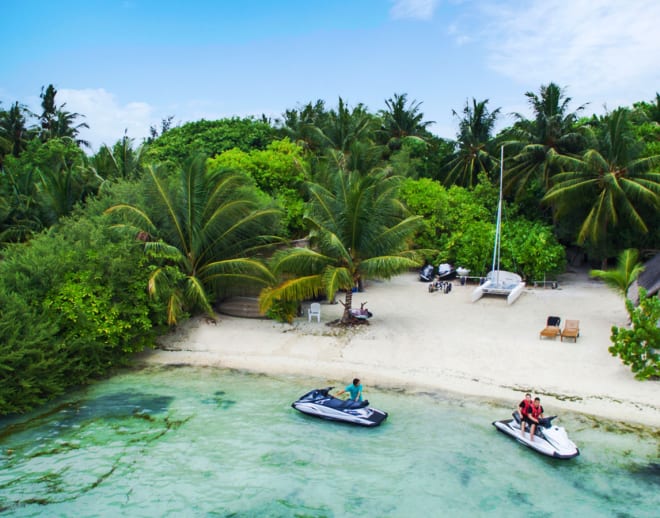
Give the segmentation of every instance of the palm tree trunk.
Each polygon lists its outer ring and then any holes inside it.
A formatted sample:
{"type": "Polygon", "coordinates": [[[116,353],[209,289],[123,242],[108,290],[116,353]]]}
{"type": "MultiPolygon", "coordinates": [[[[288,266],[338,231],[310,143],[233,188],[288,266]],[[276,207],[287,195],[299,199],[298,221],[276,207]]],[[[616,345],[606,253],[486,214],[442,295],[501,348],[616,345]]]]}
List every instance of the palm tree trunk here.
{"type": "Polygon", "coordinates": [[[349,289],[346,293],[344,305],[344,312],[342,318],[342,323],[346,323],[350,321],[352,317],[351,313],[353,293],[352,289],[349,289]]]}

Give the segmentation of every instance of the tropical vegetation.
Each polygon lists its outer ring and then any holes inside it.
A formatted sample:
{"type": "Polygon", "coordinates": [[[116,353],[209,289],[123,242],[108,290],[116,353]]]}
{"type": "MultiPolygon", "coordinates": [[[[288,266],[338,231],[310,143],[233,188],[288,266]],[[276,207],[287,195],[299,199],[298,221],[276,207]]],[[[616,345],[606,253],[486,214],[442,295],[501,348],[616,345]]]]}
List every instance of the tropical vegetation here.
{"type": "MultiPolygon", "coordinates": [[[[176,123],[168,116],[140,143],[125,134],[93,151],[82,136],[91,122],[60,103],[54,84],[43,87],[34,111],[18,100],[0,108],[0,413],[21,412],[127,362],[134,352],[153,345],[155,334],[194,313],[214,314],[214,306],[231,293],[260,295],[262,308],[281,320],[290,319],[300,300],[344,294],[344,321],[349,323],[353,289],[430,261],[452,262],[482,276],[490,267],[500,166],[505,176],[502,265],[532,281],[561,272],[567,261],[566,250],[607,272],[607,262],[626,249],[638,249],[640,260],[660,250],[660,95],[589,118],[582,115],[585,105],[574,107],[565,89],[551,82],[525,95],[533,116],[514,114],[513,125],[495,131],[505,115],[488,100],[471,99],[455,112],[456,139],[442,139],[432,133],[421,102],[396,92],[377,110],[339,98],[333,106],[320,99],[286,110],[279,119],[244,117],[176,123]],[[308,244],[301,248],[289,246],[294,240],[308,244]]],[[[644,301],[631,319],[640,337],[646,328],[641,315],[651,314],[653,302],[644,301]]],[[[633,343],[623,333],[616,343],[633,343]]],[[[634,272],[629,271],[621,282],[627,284],[634,272]]],[[[647,348],[636,356],[655,354],[647,348]]]]}
{"type": "Polygon", "coordinates": [[[613,345],[609,347],[610,354],[620,357],[624,364],[629,365],[636,378],[641,379],[660,379],[660,325],[660,298],[656,296],[648,297],[645,290],[641,287],[639,305],[635,306],[632,301],[626,299],[626,307],[630,317],[631,324],[629,328],[613,326],[611,338],[613,345]]]}

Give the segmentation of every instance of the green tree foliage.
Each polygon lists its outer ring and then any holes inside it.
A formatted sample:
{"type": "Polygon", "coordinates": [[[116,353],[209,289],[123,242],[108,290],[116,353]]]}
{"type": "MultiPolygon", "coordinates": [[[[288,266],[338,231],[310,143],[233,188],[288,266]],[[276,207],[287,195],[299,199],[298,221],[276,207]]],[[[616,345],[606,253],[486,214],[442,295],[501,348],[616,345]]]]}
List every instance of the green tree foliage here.
{"type": "Polygon", "coordinates": [[[651,102],[643,102],[635,103],[631,119],[633,123],[633,129],[636,140],[644,142],[645,148],[641,155],[648,156],[660,155],[660,94],[656,93],[656,98],[651,102]]]}
{"type": "Polygon", "coordinates": [[[351,320],[352,290],[366,279],[388,278],[420,263],[420,258],[409,250],[409,239],[421,224],[420,216],[409,216],[398,200],[399,177],[392,177],[383,172],[363,175],[355,171],[347,172],[338,170],[327,177],[325,183],[309,183],[310,199],[305,220],[310,230],[310,248],[294,248],[277,252],[270,263],[274,272],[285,280],[276,287],[264,290],[260,298],[260,305],[263,311],[269,310],[276,301],[300,301],[323,294],[331,301],[338,290],[345,290],[344,313],[342,320],[347,323],[351,320]]]}
{"type": "Polygon", "coordinates": [[[283,214],[283,222],[289,236],[294,237],[303,237],[302,221],[304,206],[302,187],[309,173],[309,165],[304,155],[302,147],[286,139],[271,142],[264,150],[254,150],[247,152],[235,148],[225,152],[209,160],[208,165],[209,171],[224,169],[230,169],[247,173],[255,180],[257,187],[270,196],[275,199],[283,214]]]}
{"type": "Polygon", "coordinates": [[[11,156],[7,160],[0,176],[0,244],[12,243],[25,241],[45,227],[43,216],[38,200],[38,192],[37,187],[38,171],[30,167],[26,167],[11,156]]]}
{"type": "MultiPolygon", "coordinates": [[[[445,219],[449,210],[449,197],[446,189],[439,183],[427,178],[417,180],[407,179],[402,182],[400,193],[401,199],[412,213],[422,218],[422,225],[415,235],[414,241],[417,248],[430,249],[435,249],[438,245],[442,236],[447,230],[445,219]]],[[[435,258],[426,257],[430,260],[435,260],[435,258]]]]}
{"type": "Polygon", "coordinates": [[[79,138],[80,129],[89,128],[89,125],[83,122],[76,124],[76,119],[83,117],[81,114],[64,111],[65,103],[58,107],[55,99],[57,91],[53,85],[49,84],[45,89],[42,86],[42,91],[40,95],[41,101],[42,112],[39,118],[40,127],[39,136],[42,141],[46,141],[54,138],[70,138],[76,145],[81,146],[89,147],[89,142],[79,138]]]}
{"type": "Polygon", "coordinates": [[[593,145],[579,157],[560,156],[560,160],[565,171],[556,175],[554,185],[543,198],[555,208],[557,217],[577,211],[583,215],[581,225],[576,234],[578,244],[588,243],[599,257],[606,260],[610,252],[608,238],[612,230],[621,225],[643,234],[648,233],[648,225],[644,214],[653,214],[657,222],[657,212],[660,207],[660,171],[655,169],[660,161],[660,156],[642,157],[640,145],[632,139],[628,109],[619,109],[602,118],[596,118],[593,125],[594,137],[593,145]]]}
{"type": "Polygon", "coordinates": [[[114,366],[125,364],[133,353],[151,345],[164,322],[158,318],[165,312],[149,298],[145,289],[149,271],[139,242],[122,240],[102,219],[97,208],[75,218],[64,220],[58,230],[32,238],[30,245],[15,245],[3,251],[4,257],[0,267],[0,414],[27,411],[74,386],[86,383],[92,378],[106,373],[114,366]]]}
{"type": "Polygon", "coordinates": [[[566,260],[564,248],[557,241],[552,231],[551,226],[538,221],[530,221],[522,217],[517,217],[504,223],[502,231],[502,257],[501,268],[510,271],[515,271],[529,281],[540,281],[545,279],[547,275],[554,275],[564,270],[566,260]]]}
{"type": "Polygon", "coordinates": [[[174,324],[187,312],[201,310],[213,317],[212,303],[219,294],[238,282],[272,284],[270,272],[261,262],[251,257],[278,239],[276,209],[266,207],[246,175],[223,170],[207,171],[205,158],[200,155],[190,159],[175,171],[170,182],[158,166],[148,166],[147,171],[145,201],[139,205],[118,204],[108,209],[108,213],[119,213],[126,220],[122,226],[132,240],[138,234],[145,240],[145,251],[156,266],[149,278],[149,292],[159,300],[167,301],[168,323],[174,324]]]}
{"type": "Polygon", "coordinates": [[[125,135],[111,147],[103,144],[97,154],[92,157],[89,165],[96,175],[106,181],[129,180],[134,180],[139,178],[143,174],[144,145],[134,147],[134,140],[125,135]]]}
{"type": "Polygon", "coordinates": [[[467,100],[461,116],[454,110],[453,115],[459,119],[459,130],[457,136],[457,149],[447,166],[448,171],[444,181],[445,185],[456,184],[462,186],[471,187],[475,185],[480,172],[491,173],[499,163],[499,159],[493,155],[493,149],[492,134],[494,126],[500,111],[500,107],[491,112],[487,109],[488,99],[480,102],[473,98],[471,106],[467,100]]]}
{"type": "Polygon", "coordinates": [[[635,249],[626,249],[619,254],[616,268],[611,270],[591,270],[590,276],[599,278],[604,281],[607,286],[613,289],[623,297],[626,298],[630,286],[637,278],[644,269],[644,267],[639,261],[639,252],[635,249]]]}
{"type": "Polygon", "coordinates": [[[516,150],[506,168],[505,183],[505,191],[514,191],[519,199],[527,188],[538,186],[547,191],[551,184],[551,179],[560,169],[556,158],[558,154],[575,154],[584,149],[585,141],[576,130],[577,114],[584,109],[584,105],[578,107],[575,112],[569,111],[569,105],[572,99],[565,95],[565,90],[554,83],[541,86],[539,94],[529,92],[525,93],[534,115],[534,119],[530,120],[516,113],[517,123],[506,133],[507,147],[516,150]]]}
{"type": "Polygon", "coordinates": [[[325,141],[326,145],[335,150],[348,154],[356,142],[372,142],[377,122],[376,118],[368,112],[367,108],[361,102],[352,109],[344,101],[341,97],[339,97],[337,109],[331,109],[325,118],[323,126],[318,128],[319,133],[325,141]]]}
{"type": "Polygon", "coordinates": [[[0,111],[0,144],[2,145],[3,155],[10,154],[15,157],[19,156],[35,133],[32,127],[29,127],[27,118],[31,115],[27,107],[17,101],[6,111],[0,111]]]}
{"type": "Polygon", "coordinates": [[[401,139],[408,137],[423,139],[428,135],[427,128],[435,121],[424,121],[424,115],[420,109],[422,103],[415,100],[408,102],[407,94],[397,94],[395,93],[393,97],[385,100],[386,109],[380,112],[382,123],[379,132],[384,138],[385,143],[393,150],[400,149],[402,145],[401,139]]]}
{"type": "Polygon", "coordinates": [[[203,120],[189,123],[170,129],[151,142],[146,152],[148,161],[179,163],[193,154],[203,154],[210,157],[214,157],[225,151],[236,148],[246,152],[255,149],[264,149],[276,136],[275,130],[267,123],[250,118],[236,118],[213,121],[203,120]]]}
{"type": "Polygon", "coordinates": [[[4,198],[6,206],[4,217],[0,219],[0,242],[20,242],[28,239],[37,232],[57,223],[61,217],[70,214],[76,204],[83,202],[91,195],[96,193],[101,181],[86,165],[86,157],[80,148],[70,139],[53,138],[43,143],[38,139],[33,139],[19,157],[8,156],[4,165],[4,174],[0,175],[0,193],[4,198]]]}
{"type": "MultiPolygon", "coordinates": [[[[495,210],[499,193],[482,172],[480,183],[472,190],[454,186],[448,190],[437,183],[427,179],[404,181],[400,196],[413,213],[424,218],[424,228],[414,236],[416,245],[423,248],[440,250],[435,257],[426,257],[434,263],[449,262],[470,269],[474,275],[484,275],[492,268],[492,256],[495,228],[495,210]]],[[[564,250],[553,235],[551,226],[519,216],[512,215],[504,220],[502,234],[502,268],[520,273],[523,277],[533,280],[543,279],[544,275],[559,272],[565,263],[564,250]]]]}
{"type": "Polygon", "coordinates": [[[648,297],[645,290],[641,287],[639,305],[635,307],[632,301],[626,299],[626,307],[630,316],[631,328],[620,328],[613,325],[611,339],[613,345],[609,347],[609,352],[614,356],[620,357],[624,364],[629,365],[636,378],[641,379],[660,379],[660,298],[656,296],[648,297]]]}
{"type": "Polygon", "coordinates": [[[325,127],[328,116],[323,99],[315,102],[310,102],[298,108],[294,109],[286,110],[281,121],[281,132],[305,150],[313,154],[320,152],[325,147],[325,140],[318,129],[325,127]]]}

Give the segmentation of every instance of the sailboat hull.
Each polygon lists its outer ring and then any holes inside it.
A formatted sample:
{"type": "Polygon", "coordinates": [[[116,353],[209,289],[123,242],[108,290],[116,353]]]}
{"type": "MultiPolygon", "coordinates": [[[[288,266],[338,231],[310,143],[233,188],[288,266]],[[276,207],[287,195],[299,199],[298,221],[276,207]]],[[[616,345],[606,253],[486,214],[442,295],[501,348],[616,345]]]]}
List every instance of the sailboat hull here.
{"type": "Polygon", "coordinates": [[[514,303],[520,296],[522,293],[525,286],[525,282],[520,282],[509,294],[507,297],[507,303],[510,305],[514,303]]]}

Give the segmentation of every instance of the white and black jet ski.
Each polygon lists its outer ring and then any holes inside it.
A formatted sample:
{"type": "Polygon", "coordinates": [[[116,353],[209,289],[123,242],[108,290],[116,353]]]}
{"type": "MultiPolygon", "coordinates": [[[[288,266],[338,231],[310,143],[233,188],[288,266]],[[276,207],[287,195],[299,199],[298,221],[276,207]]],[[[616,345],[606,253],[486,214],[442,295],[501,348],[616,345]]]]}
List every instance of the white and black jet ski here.
{"type": "Polygon", "coordinates": [[[541,419],[539,424],[536,428],[533,442],[530,438],[529,430],[531,425],[526,424],[524,437],[521,436],[521,431],[520,424],[521,420],[520,413],[517,411],[513,413],[513,419],[496,421],[492,423],[499,431],[507,434],[526,446],[548,456],[561,459],[569,459],[579,455],[579,450],[575,444],[569,439],[564,428],[552,425],[552,421],[556,416],[541,419]]]}
{"type": "Polygon", "coordinates": [[[316,389],[309,392],[301,397],[296,401],[292,403],[292,407],[301,412],[306,414],[328,420],[340,421],[353,424],[370,427],[378,426],[387,418],[388,414],[380,410],[368,406],[369,404],[368,400],[361,401],[347,400],[343,400],[330,395],[329,392],[334,387],[330,387],[322,389],[316,389]]]}

